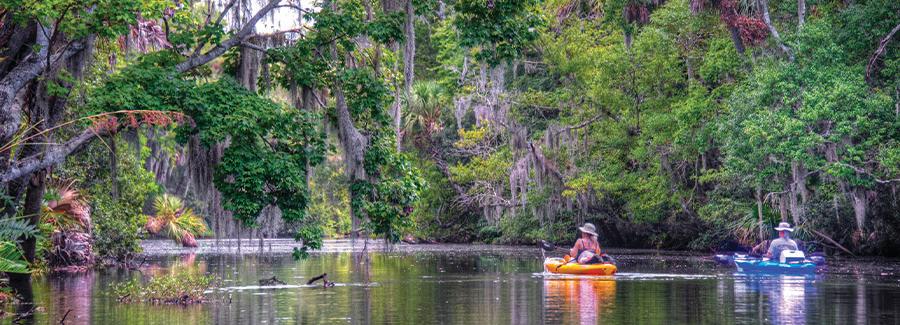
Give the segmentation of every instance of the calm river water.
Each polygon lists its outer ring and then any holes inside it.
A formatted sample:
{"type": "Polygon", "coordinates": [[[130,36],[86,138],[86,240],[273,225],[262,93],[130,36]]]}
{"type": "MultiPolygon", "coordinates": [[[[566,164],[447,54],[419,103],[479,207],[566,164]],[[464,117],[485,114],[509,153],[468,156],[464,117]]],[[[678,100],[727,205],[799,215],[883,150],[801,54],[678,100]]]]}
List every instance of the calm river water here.
{"type": "Polygon", "coordinates": [[[401,245],[388,252],[369,242],[368,262],[359,245],[353,246],[347,241],[328,241],[324,250],[303,261],[294,261],[288,253],[293,242],[278,240],[265,243],[261,254],[257,242],[244,242],[239,254],[235,242],[201,241],[202,248],[191,252],[162,241],[144,242],[149,258],[141,271],[108,270],[66,275],[48,275],[35,280],[36,299],[40,308],[35,323],[58,323],[68,311],[67,324],[521,324],[900,324],[900,264],[887,262],[831,261],[827,273],[814,277],[747,277],[718,265],[702,256],[671,252],[611,251],[618,258],[620,274],[608,279],[572,278],[542,275],[540,251],[536,248],[477,245],[401,245]],[[134,277],[162,276],[186,272],[213,274],[220,279],[220,287],[209,293],[207,303],[184,307],[118,303],[108,290],[111,284],[134,277]],[[328,288],[301,285],[310,278],[325,272],[338,286],[328,288]],[[286,286],[258,287],[258,280],[274,276],[286,282],[286,286]]]}

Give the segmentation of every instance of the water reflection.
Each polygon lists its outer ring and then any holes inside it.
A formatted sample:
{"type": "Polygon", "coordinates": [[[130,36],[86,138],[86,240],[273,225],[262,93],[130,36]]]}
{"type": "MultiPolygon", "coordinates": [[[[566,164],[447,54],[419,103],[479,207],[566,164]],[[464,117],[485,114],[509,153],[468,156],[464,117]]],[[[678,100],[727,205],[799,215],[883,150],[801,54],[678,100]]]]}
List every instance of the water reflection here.
{"type": "Polygon", "coordinates": [[[832,276],[823,278],[761,277],[737,276],[677,257],[655,256],[651,259],[620,260],[628,269],[613,279],[558,277],[548,278],[536,273],[541,269],[540,255],[517,249],[474,246],[448,246],[452,248],[441,252],[436,248],[417,252],[319,253],[304,261],[295,261],[287,254],[205,254],[158,257],[147,262],[140,272],[116,269],[35,278],[35,300],[43,311],[36,315],[38,324],[58,323],[68,310],[67,324],[426,324],[755,324],[761,323],[804,324],[900,324],[900,288],[896,278],[882,279],[832,276]],[[221,279],[222,289],[211,293],[207,304],[185,307],[118,303],[108,294],[111,284],[152,275],[169,276],[186,272],[211,274],[221,279]],[[310,278],[325,272],[338,285],[331,288],[304,285],[310,278]],[[287,282],[288,286],[260,287],[257,280],[273,277],[287,282]]]}
{"type": "Polygon", "coordinates": [[[738,276],[734,282],[735,292],[738,303],[763,307],[757,310],[762,313],[763,319],[771,319],[773,323],[782,324],[795,324],[800,325],[807,324],[807,316],[816,312],[814,304],[806,298],[816,296],[815,276],[738,276]]]}
{"type": "Polygon", "coordinates": [[[586,324],[597,324],[602,321],[604,313],[608,313],[615,307],[616,280],[612,279],[592,279],[588,278],[570,279],[545,279],[543,283],[545,319],[586,324]]]}

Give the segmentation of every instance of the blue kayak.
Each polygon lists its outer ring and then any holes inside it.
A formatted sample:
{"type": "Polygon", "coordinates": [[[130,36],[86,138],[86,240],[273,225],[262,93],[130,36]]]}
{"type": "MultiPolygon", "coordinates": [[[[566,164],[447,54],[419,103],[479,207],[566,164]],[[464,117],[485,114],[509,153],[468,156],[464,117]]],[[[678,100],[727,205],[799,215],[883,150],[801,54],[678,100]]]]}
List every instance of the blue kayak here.
{"type": "Polygon", "coordinates": [[[817,266],[815,263],[809,261],[788,263],[780,263],[776,261],[772,261],[756,259],[735,259],[734,262],[737,266],[738,272],[758,274],[785,274],[798,275],[815,274],[817,266]]]}

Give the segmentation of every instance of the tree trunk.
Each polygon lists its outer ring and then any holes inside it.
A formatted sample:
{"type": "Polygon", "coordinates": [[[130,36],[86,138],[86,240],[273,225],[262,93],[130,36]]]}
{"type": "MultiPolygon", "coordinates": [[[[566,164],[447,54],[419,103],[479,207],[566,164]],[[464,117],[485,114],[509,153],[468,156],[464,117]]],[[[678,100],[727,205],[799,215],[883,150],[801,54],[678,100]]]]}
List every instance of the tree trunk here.
{"type": "MultiPolygon", "coordinates": [[[[352,186],[355,182],[366,180],[367,176],[364,166],[364,154],[368,146],[368,139],[360,133],[353,123],[351,115],[348,108],[340,79],[335,78],[332,89],[331,89],[335,99],[335,105],[340,138],[344,155],[344,161],[346,165],[346,172],[352,186]]],[[[357,215],[351,205],[350,215],[352,223],[351,238],[357,239],[360,235],[362,221],[365,216],[357,215]]],[[[338,54],[336,44],[333,40],[329,45],[331,60],[338,61],[338,54]]],[[[329,4],[333,11],[337,11],[337,4],[333,1],[329,4]]],[[[355,199],[351,189],[351,201],[355,199]]]]}
{"type": "Polygon", "coordinates": [[[769,31],[772,36],[775,40],[780,49],[788,56],[790,61],[794,61],[794,56],[790,48],[787,47],[782,40],[777,30],[771,21],[768,5],[768,0],[758,0],[759,7],[762,12],[762,19],[769,31]]]}
{"type": "Polygon", "coordinates": [[[857,227],[860,234],[864,234],[866,218],[867,209],[868,201],[867,203],[866,190],[863,188],[856,187],[851,193],[852,199],[852,205],[854,210],[854,214],[857,227]]]}
{"type": "Polygon", "coordinates": [[[790,196],[791,213],[794,225],[800,224],[805,208],[805,203],[807,202],[809,194],[805,184],[805,168],[803,168],[799,161],[793,160],[791,163],[792,181],[788,189],[788,193],[790,196]],[[801,197],[801,202],[796,201],[798,193],[801,197]]]}
{"type": "MultiPolygon", "coordinates": [[[[406,18],[404,28],[406,42],[403,54],[404,66],[404,89],[407,100],[407,106],[411,96],[411,90],[414,80],[415,44],[415,10],[413,4],[413,0],[407,0],[405,6],[406,18]]],[[[394,115],[394,124],[397,140],[397,147],[399,151],[402,147],[402,132],[401,128],[402,122],[402,110],[398,104],[397,110],[394,115]]]]}
{"type": "Polygon", "coordinates": [[[119,184],[117,176],[118,163],[117,156],[117,147],[116,142],[115,135],[111,135],[113,136],[108,137],[110,149],[109,152],[109,167],[111,187],[111,196],[114,200],[119,198],[119,184]]]}
{"type": "Polygon", "coordinates": [[[740,36],[740,31],[737,27],[733,26],[728,26],[729,31],[736,50],[739,54],[744,54],[745,52],[745,47],[742,40],[740,36]]]}
{"type": "Polygon", "coordinates": [[[802,29],[803,26],[805,22],[806,6],[806,1],[804,0],[797,0],[798,6],[797,8],[798,12],[798,30],[802,29]]]}
{"type": "Polygon", "coordinates": [[[766,236],[765,235],[764,227],[763,206],[763,202],[762,185],[757,183],[756,188],[756,201],[758,217],[759,237],[759,241],[765,240],[766,236]]]}

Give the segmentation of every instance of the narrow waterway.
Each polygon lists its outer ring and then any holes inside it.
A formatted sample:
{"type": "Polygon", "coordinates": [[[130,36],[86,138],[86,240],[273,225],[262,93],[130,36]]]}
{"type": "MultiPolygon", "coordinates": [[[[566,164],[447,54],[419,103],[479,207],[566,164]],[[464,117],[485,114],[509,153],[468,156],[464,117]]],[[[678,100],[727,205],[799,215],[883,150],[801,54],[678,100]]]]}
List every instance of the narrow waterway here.
{"type": "Polygon", "coordinates": [[[39,308],[36,323],[57,323],[68,312],[66,324],[468,324],[867,324],[900,324],[900,264],[889,261],[849,260],[831,261],[825,273],[812,277],[748,277],[699,255],[666,252],[610,250],[618,258],[620,274],[609,278],[584,278],[543,275],[538,248],[479,245],[399,245],[386,252],[383,246],[370,242],[364,255],[361,242],[354,246],[348,241],[327,241],[325,249],[300,262],[290,257],[291,240],[275,240],[262,243],[243,241],[239,252],[236,241],[203,240],[198,250],[183,250],[166,241],[147,241],[144,245],[148,259],[140,271],[101,270],[77,274],[43,276],[35,280],[36,298],[39,308]],[[206,273],[219,277],[219,287],[209,292],[207,303],[189,306],[158,306],[120,303],[110,294],[109,285],[135,277],[164,276],[182,273],[206,273]],[[303,285],[308,279],[325,272],[338,285],[330,288],[303,285]],[[260,288],[257,280],[276,276],[288,285],[260,288]]]}

